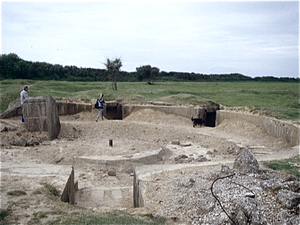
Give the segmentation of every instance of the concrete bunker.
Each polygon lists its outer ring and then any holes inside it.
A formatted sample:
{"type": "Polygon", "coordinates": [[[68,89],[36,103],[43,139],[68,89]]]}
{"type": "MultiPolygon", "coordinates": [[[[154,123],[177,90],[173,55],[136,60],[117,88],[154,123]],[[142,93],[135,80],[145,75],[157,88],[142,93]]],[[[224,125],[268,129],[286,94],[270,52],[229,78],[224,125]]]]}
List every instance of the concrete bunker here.
{"type": "Polygon", "coordinates": [[[148,104],[133,104],[121,103],[113,101],[106,103],[104,110],[104,118],[111,120],[120,120],[124,119],[132,113],[138,110],[147,108],[166,113],[173,114],[189,118],[201,119],[204,123],[203,126],[215,127],[216,123],[216,111],[220,109],[219,104],[213,104],[206,106],[173,106],[169,104],[165,103],[160,103],[152,102],[148,104]]]}
{"type": "MultiPolygon", "coordinates": [[[[130,147],[130,143],[121,143],[119,142],[115,145],[106,144],[101,147],[104,151],[109,149],[111,152],[115,149],[118,151],[123,151],[124,155],[86,155],[74,157],[74,161],[77,166],[79,165],[90,166],[94,168],[104,167],[108,170],[106,176],[112,178],[117,176],[122,173],[126,173],[130,176],[134,176],[134,170],[137,165],[156,165],[163,164],[168,158],[170,153],[168,149],[155,144],[148,143],[140,140],[139,145],[134,144],[142,149],[130,147]]],[[[109,187],[99,185],[91,186],[86,186],[83,184],[81,188],[77,188],[81,182],[75,181],[74,168],[72,166],[72,171],[67,181],[62,195],[61,200],[80,207],[91,208],[99,207],[122,208],[134,208],[133,199],[133,192],[132,183],[125,185],[116,185],[109,187]]]]}
{"type": "MultiPolygon", "coordinates": [[[[137,198],[137,188],[135,183],[136,177],[134,173],[136,166],[149,165],[155,165],[164,164],[171,153],[169,148],[157,146],[156,150],[152,145],[152,150],[128,155],[108,156],[104,155],[98,156],[82,156],[74,158],[76,164],[80,164],[96,166],[103,165],[111,168],[118,167],[124,167],[131,168],[134,179],[133,186],[125,186],[120,187],[116,186],[112,188],[103,187],[99,186],[95,187],[85,187],[78,189],[78,182],[76,186],[77,188],[75,192],[71,193],[77,206],[84,207],[124,207],[128,208],[133,207],[137,207],[141,204],[136,204],[137,198]]],[[[104,117],[109,120],[122,120],[135,111],[152,108],[151,109],[169,114],[173,114],[185,117],[191,119],[192,117],[196,118],[200,118],[205,121],[205,126],[215,127],[216,112],[219,108],[218,104],[208,107],[180,106],[174,106],[166,104],[159,104],[153,103],[145,105],[131,104],[124,104],[113,101],[111,102],[107,101],[104,110],[104,117]]],[[[69,187],[68,181],[66,185],[66,189],[73,190],[73,183],[71,184],[72,188],[69,187]]],[[[108,144],[103,148],[112,148],[113,145],[108,144]]]]}

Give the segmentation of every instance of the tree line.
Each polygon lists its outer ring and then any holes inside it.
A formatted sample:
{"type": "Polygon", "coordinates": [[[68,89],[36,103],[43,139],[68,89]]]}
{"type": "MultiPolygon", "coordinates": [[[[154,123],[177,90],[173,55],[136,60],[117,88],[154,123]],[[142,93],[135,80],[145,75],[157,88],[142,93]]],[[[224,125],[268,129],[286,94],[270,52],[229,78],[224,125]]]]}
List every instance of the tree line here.
{"type": "Polygon", "coordinates": [[[286,77],[278,78],[270,76],[253,78],[238,73],[224,74],[205,74],[182,72],[170,72],[160,71],[159,68],[148,65],[137,67],[135,72],[131,72],[121,71],[122,61],[117,58],[114,60],[107,59],[107,62],[105,63],[106,69],[83,68],[79,68],[75,66],[64,66],[57,64],[52,64],[44,62],[34,62],[23,60],[16,53],[0,54],[0,79],[22,79],[45,80],[83,81],[112,81],[112,88],[117,90],[117,81],[121,82],[124,81],[131,82],[140,81],[144,81],[150,84],[154,84],[155,81],[200,81],[208,82],[219,81],[270,81],[293,82],[299,82],[300,78],[290,78],[286,77]]]}

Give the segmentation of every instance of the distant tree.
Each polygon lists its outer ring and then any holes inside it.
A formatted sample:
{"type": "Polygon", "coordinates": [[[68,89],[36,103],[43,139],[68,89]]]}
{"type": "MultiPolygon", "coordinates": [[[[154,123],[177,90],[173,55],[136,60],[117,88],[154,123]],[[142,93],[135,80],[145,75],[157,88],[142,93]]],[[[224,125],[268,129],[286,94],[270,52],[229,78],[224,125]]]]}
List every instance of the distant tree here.
{"type": "Polygon", "coordinates": [[[156,77],[159,73],[159,69],[156,67],[152,67],[149,65],[145,65],[147,66],[136,67],[137,75],[139,81],[146,80],[146,81],[148,84],[152,84],[154,81],[156,77]]]}
{"type": "Polygon", "coordinates": [[[159,73],[159,69],[157,67],[153,67],[151,68],[150,77],[151,79],[154,84],[154,81],[159,73]]]}
{"type": "Polygon", "coordinates": [[[139,67],[136,68],[138,80],[140,81],[145,80],[148,82],[150,79],[151,67],[150,65],[147,65],[139,67]]]}
{"type": "Polygon", "coordinates": [[[118,91],[117,90],[117,77],[120,71],[120,69],[122,66],[122,62],[120,58],[116,58],[113,60],[111,60],[107,58],[107,60],[104,64],[106,67],[109,78],[112,82],[112,90],[118,91]]]}
{"type": "Polygon", "coordinates": [[[3,79],[13,79],[18,78],[18,76],[17,72],[19,72],[19,69],[17,65],[21,59],[15,53],[11,53],[9,54],[5,54],[1,55],[0,60],[0,78],[3,79]]]}
{"type": "Polygon", "coordinates": [[[225,74],[205,74],[169,71],[171,72],[160,71],[158,68],[148,65],[142,66],[136,68],[136,72],[119,71],[122,66],[121,59],[117,58],[113,60],[107,59],[106,65],[106,69],[78,68],[75,66],[64,66],[56,64],[54,65],[44,62],[33,62],[24,60],[14,53],[10,53],[8,54],[0,54],[0,80],[7,79],[28,79],[51,80],[85,81],[112,81],[112,86],[113,90],[117,90],[117,81],[127,81],[131,82],[140,81],[145,81],[149,84],[153,84],[154,80],[165,81],[182,81],[213,82],[224,81],[228,82],[235,81],[252,81],[275,82],[300,82],[300,78],[284,77],[279,78],[271,76],[261,77],[256,77],[254,78],[237,73],[225,74]]]}

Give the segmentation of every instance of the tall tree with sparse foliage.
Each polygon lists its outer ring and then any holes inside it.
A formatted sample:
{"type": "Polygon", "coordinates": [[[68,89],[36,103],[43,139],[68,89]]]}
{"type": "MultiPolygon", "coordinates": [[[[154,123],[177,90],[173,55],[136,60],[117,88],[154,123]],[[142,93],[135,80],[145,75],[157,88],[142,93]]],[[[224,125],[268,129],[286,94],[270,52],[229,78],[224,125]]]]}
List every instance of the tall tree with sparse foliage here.
{"type": "Polygon", "coordinates": [[[120,58],[116,58],[113,60],[111,60],[107,58],[107,60],[104,64],[106,67],[108,74],[109,78],[112,82],[112,89],[116,91],[117,91],[117,77],[120,71],[120,69],[122,66],[122,62],[120,58]]]}

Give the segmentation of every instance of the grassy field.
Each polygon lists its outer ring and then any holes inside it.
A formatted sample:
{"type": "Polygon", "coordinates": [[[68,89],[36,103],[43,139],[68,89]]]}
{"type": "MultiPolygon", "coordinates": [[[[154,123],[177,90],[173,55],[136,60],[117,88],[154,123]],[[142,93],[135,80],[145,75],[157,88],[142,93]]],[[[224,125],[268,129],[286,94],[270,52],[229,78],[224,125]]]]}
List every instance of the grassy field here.
{"type": "Polygon", "coordinates": [[[118,99],[133,102],[162,101],[177,104],[190,104],[197,105],[208,101],[212,101],[228,107],[247,107],[254,111],[259,111],[267,115],[278,118],[299,121],[300,104],[299,99],[300,94],[299,83],[267,82],[158,82],[153,85],[149,85],[144,82],[118,82],[118,91],[113,91],[110,82],[77,82],[55,81],[19,80],[2,80],[0,83],[1,100],[0,105],[1,105],[0,112],[6,111],[9,102],[19,98],[19,94],[26,83],[30,86],[29,91],[30,97],[45,96],[49,94],[55,98],[65,98],[96,99],[100,93],[104,93],[105,100],[113,100],[118,99]]]}
{"type": "Polygon", "coordinates": [[[300,164],[299,166],[300,161],[300,157],[299,155],[286,159],[282,160],[278,160],[268,161],[263,162],[263,164],[274,170],[277,170],[284,171],[297,177],[300,178],[300,169],[299,171],[300,164]]]}

